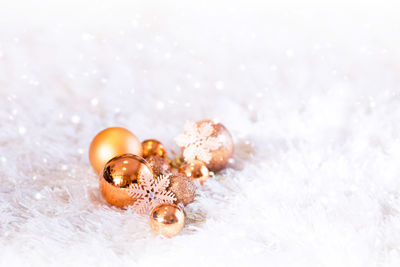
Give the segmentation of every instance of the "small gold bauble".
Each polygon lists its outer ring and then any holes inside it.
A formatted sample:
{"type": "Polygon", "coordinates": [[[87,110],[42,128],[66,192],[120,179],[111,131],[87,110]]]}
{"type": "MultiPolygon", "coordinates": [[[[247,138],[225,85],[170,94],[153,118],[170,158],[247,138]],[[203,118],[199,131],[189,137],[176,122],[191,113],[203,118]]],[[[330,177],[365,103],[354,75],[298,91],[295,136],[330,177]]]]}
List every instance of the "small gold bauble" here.
{"type": "Polygon", "coordinates": [[[194,180],[196,180],[200,182],[200,184],[203,184],[209,177],[209,171],[205,163],[201,161],[197,160],[193,160],[189,162],[184,162],[181,166],[179,171],[184,174],[188,177],[194,180]]]}
{"type": "Polygon", "coordinates": [[[141,156],[142,154],[142,148],[141,144],[136,136],[126,129],[118,127],[114,127],[112,128],[108,128],[104,130],[97,134],[91,143],[89,150],[89,156],[90,162],[92,166],[96,173],[99,173],[107,162],[114,157],[122,154],[129,153],[141,156]]]}
{"type": "Polygon", "coordinates": [[[197,188],[193,181],[183,173],[177,173],[175,174],[171,174],[170,178],[170,183],[168,189],[168,190],[174,193],[176,198],[177,199],[175,203],[178,204],[182,204],[185,206],[193,202],[195,198],[196,190],[197,188]]]}
{"type": "Polygon", "coordinates": [[[105,164],[102,172],[100,173],[99,182],[100,189],[105,199],[112,205],[122,208],[132,205],[135,201],[128,193],[129,186],[133,183],[138,183],[141,177],[153,177],[153,173],[150,167],[144,159],[139,156],[131,154],[124,154],[113,158],[105,164]]]}
{"type": "Polygon", "coordinates": [[[184,215],[183,210],[174,204],[168,203],[164,203],[157,206],[151,211],[150,216],[150,225],[153,232],[157,234],[160,234],[166,237],[170,238],[180,233],[184,226],[185,219],[184,215]]]}
{"type": "Polygon", "coordinates": [[[162,143],[158,141],[153,139],[149,139],[142,142],[143,157],[145,158],[149,156],[157,156],[164,157],[166,156],[166,152],[164,147],[162,143]]]}
{"type": "Polygon", "coordinates": [[[158,176],[170,171],[171,169],[170,165],[169,164],[165,158],[158,156],[149,156],[145,158],[145,159],[153,170],[154,175],[158,176]]]}

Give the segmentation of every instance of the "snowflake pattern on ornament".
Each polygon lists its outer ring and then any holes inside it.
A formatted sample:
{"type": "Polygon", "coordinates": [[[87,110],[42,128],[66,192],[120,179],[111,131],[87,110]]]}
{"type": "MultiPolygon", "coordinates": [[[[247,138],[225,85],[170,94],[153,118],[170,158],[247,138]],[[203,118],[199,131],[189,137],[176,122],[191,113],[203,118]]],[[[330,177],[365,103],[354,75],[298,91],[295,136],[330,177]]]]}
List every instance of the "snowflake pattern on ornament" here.
{"type": "Polygon", "coordinates": [[[184,148],[183,154],[185,161],[189,161],[197,159],[202,161],[208,164],[212,158],[211,152],[219,148],[222,144],[220,140],[216,137],[211,136],[214,132],[214,128],[212,124],[208,122],[205,122],[198,125],[196,122],[190,122],[192,121],[186,123],[184,129],[184,133],[176,137],[175,140],[178,146],[184,148]]]}
{"type": "Polygon", "coordinates": [[[132,206],[133,212],[140,214],[148,214],[157,206],[163,203],[173,203],[176,199],[174,193],[167,190],[167,188],[170,182],[169,178],[171,174],[164,174],[154,178],[146,176],[140,176],[140,183],[131,184],[127,191],[129,195],[136,200],[132,206]]]}

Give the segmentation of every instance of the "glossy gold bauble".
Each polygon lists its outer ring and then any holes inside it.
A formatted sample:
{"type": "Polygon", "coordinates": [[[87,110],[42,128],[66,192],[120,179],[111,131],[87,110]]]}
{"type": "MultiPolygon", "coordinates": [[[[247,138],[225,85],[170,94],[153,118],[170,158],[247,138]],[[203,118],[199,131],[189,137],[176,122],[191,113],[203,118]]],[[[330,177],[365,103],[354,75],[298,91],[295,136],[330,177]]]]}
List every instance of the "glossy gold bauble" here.
{"type": "Polygon", "coordinates": [[[176,198],[177,199],[175,203],[178,204],[182,204],[185,206],[193,202],[195,198],[196,190],[197,188],[193,181],[183,173],[177,173],[175,174],[171,174],[170,178],[170,183],[168,189],[168,190],[174,193],[176,198]]]}
{"type": "Polygon", "coordinates": [[[96,173],[99,173],[107,162],[114,157],[122,154],[129,153],[141,156],[142,154],[142,146],[137,137],[126,129],[118,127],[114,127],[112,128],[108,128],[104,130],[97,134],[91,143],[89,150],[89,156],[90,162],[92,166],[96,173]]]}
{"type": "Polygon", "coordinates": [[[142,142],[143,157],[145,158],[149,156],[157,156],[164,157],[166,156],[166,152],[164,147],[162,143],[158,141],[153,139],[149,139],[142,142]]]}
{"type": "Polygon", "coordinates": [[[169,164],[165,158],[158,156],[149,156],[145,158],[145,159],[153,170],[154,175],[158,176],[170,171],[171,169],[170,165],[169,164]]]}
{"type": "Polygon", "coordinates": [[[166,237],[170,238],[180,233],[184,226],[185,219],[184,215],[183,210],[174,204],[169,203],[165,203],[155,207],[150,214],[150,225],[153,232],[157,234],[160,234],[166,237]]]}
{"type": "Polygon", "coordinates": [[[206,164],[209,170],[215,172],[219,171],[225,168],[228,164],[228,160],[232,157],[234,150],[234,143],[232,137],[230,133],[225,126],[220,123],[215,124],[210,120],[197,121],[197,125],[201,125],[203,123],[211,123],[214,128],[214,133],[210,136],[218,138],[221,145],[217,150],[211,151],[212,157],[209,163],[206,164]]]}
{"type": "Polygon", "coordinates": [[[128,193],[129,186],[133,183],[140,183],[140,179],[145,176],[153,178],[153,173],[150,167],[142,157],[131,154],[124,154],[113,158],[107,162],[100,174],[99,181],[99,187],[105,199],[112,205],[122,208],[132,205],[135,201],[128,193]]]}
{"type": "Polygon", "coordinates": [[[201,161],[197,160],[193,160],[189,162],[184,162],[181,166],[179,170],[182,173],[193,180],[199,181],[201,185],[202,184],[209,178],[209,171],[205,163],[201,161]]]}

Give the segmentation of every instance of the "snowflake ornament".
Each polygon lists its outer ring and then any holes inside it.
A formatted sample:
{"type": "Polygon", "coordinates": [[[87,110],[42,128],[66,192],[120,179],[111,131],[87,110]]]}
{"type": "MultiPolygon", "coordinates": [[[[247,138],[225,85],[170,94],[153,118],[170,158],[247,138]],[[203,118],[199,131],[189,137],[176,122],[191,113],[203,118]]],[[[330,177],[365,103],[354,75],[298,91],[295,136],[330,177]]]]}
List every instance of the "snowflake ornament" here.
{"type": "Polygon", "coordinates": [[[222,142],[216,137],[211,136],[215,130],[212,123],[208,122],[198,123],[190,121],[191,122],[187,122],[184,128],[184,134],[179,135],[175,139],[177,145],[183,148],[183,154],[185,161],[189,161],[197,159],[202,161],[208,164],[212,158],[212,154],[211,152],[216,150],[222,146],[222,142]]]}
{"type": "Polygon", "coordinates": [[[176,199],[174,193],[167,190],[167,188],[170,182],[170,174],[163,175],[154,178],[147,176],[141,176],[140,183],[131,184],[127,191],[129,195],[136,200],[132,206],[133,211],[139,214],[148,214],[157,206],[163,203],[173,203],[176,199]]]}

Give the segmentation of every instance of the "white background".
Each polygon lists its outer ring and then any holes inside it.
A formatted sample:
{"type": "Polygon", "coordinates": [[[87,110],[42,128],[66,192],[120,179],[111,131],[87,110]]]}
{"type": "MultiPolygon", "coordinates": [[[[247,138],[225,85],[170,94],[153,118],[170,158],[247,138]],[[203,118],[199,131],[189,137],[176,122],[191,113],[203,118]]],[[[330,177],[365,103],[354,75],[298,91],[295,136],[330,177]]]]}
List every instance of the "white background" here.
{"type": "Polygon", "coordinates": [[[24,265],[170,266],[400,266],[400,164],[400,90],[400,24],[399,9],[360,1],[321,3],[288,1],[278,6],[272,2],[233,3],[229,1],[146,3],[135,1],[10,1],[0,0],[0,266],[24,265]],[[236,150],[233,164],[223,173],[199,189],[196,202],[187,207],[188,219],[182,234],[169,240],[152,235],[147,218],[108,206],[99,193],[96,174],[92,171],[87,156],[87,149],[93,136],[104,127],[119,126],[128,128],[141,139],[155,138],[177,152],[173,138],[182,132],[185,121],[207,119],[223,122],[235,138],[236,150]]]}

